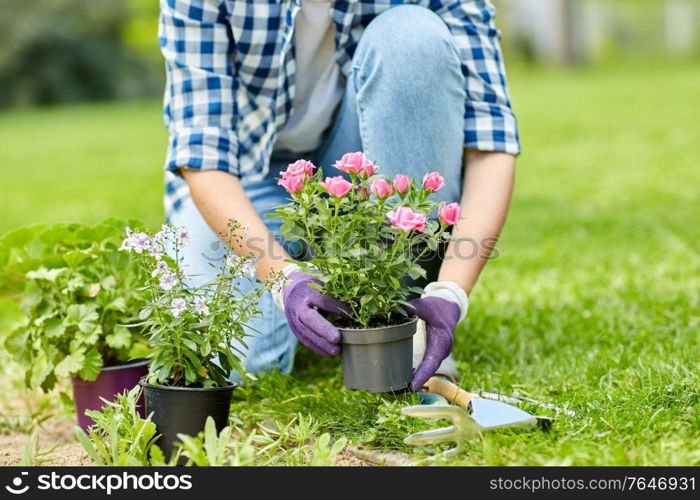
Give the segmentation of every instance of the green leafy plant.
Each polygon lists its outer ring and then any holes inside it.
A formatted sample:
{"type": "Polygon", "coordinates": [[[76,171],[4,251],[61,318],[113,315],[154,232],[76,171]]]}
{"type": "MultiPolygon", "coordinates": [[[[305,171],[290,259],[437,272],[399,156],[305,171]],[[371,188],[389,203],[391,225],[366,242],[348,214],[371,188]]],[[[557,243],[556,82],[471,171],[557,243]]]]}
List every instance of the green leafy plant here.
{"type": "Polygon", "coordinates": [[[145,354],[145,342],[141,334],[144,327],[128,327],[124,325],[136,321],[138,312],[145,304],[144,293],[138,288],[143,272],[119,251],[123,221],[111,219],[94,225],[64,224],[23,228],[7,234],[0,241],[0,293],[18,300],[24,317],[4,339],[5,348],[27,367],[24,378],[26,386],[50,390],[59,378],[76,375],[85,380],[94,380],[104,365],[115,365],[145,354]]]}
{"type": "MultiPolygon", "coordinates": [[[[249,320],[259,313],[257,304],[265,289],[255,278],[256,260],[252,254],[238,256],[232,253],[227,256],[214,280],[202,285],[194,285],[187,275],[187,270],[182,260],[182,248],[190,241],[187,229],[164,225],[158,233],[152,235],[127,229],[127,236],[121,248],[130,253],[144,271],[147,303],[140,315],[141,325],[147,329],[152,349],[148,383],[178,386],[210,387],[230,385],[227,378],[231,370],[244,370],[241,361],[245,338],[251,335],[245,328],[249,320]]],[[[241,238],[239,224],[232,220],[229,224],[229,233],[221,238],[241,238]]],[[[276,285],[278,278],[274,276],[264,284],[269,288],[276,285]]]]}
{"type": "MultiPolygon", "coordinates": [[[[218,434],[216,428],[213,418],[208,417],[205,424],[204,432],[194,437],[182,434],[178,434],[178,438],[182,441],[180,445],[182,456],[188,459],[187,465],[208,466],[214,466],[229,465],[231,452],[230,448],[232,429],[231,427],[226,427],[218,434]]],[[[233,462],[239,462],[235,458],[233,462]]]]}
{"type": "Polygon", "coordinates": [[[349,442],[344,438],[333,441],[327,432],[316,438],[315,434],[319,428],[318,422],[311,417],[297,415],[284,425],[279,425],[275,430],[263,427],[247,431],[237,427],[227,426],[218,433],[213,419],[209,417],[206,422],[204,431],[195,436],[177,434],[180,441],[169,460],[165,460],[162,451],[155,443],[157,438],[155,426],[149,417],[143,419],[136,410],[141,390],[140,386],[116,397],[115,402],[106,402],[100,411],[85,412],[96,422],[86,433],[78,427],[74,428],[76,437],[96,465],[121,466],[172,466],[180,463],[181,458],[185,458],[185,465],[208,466],[312,465],[323,466],[332,464],[336,456],[349,442]]]}
{"type": "Polygon", "coordinates": [[[356,325],[364,328],[392,324],[407,316],[406,298],[422,289],[404,285],[400,281],[407,277],[415,279],[426,275],[420,261],[429,253],[438,251],[438,241],[449,239],[448,226],[455,223],[460,215],[459,204],[440,205],[430,199],[430,194],[440,189],[445,182],[437,172],[426,174],[421,185],[404,175],[397,175],[392,181],[381,175],[375,175],[377,167],[361,153],[348,153],[334,167],[348,174],[349,180],[341,176],[324,178],[323,171],[303,159],[289,166],[279,181],[291,195],[291,203],[278,207],[273,216],[284,220],[280,231],[290,241],[302,241],[309,251],[309,260],[299,264],[323,282],[319,287],[322,291],[349,304],[348,316],[356,325]],[[437,210],[439,220],[430,220],[428,215],[437,210]]]}
{"type": "Polygon", "coordinates": [[[344,449],[348,442],[344,437],[332,442],[330,434],[324,433],[316,438],[314,434],[318,429],[318,423],[312,418],[298,415],[285,425],[281,425],[275,430],[260,428],[247,433],[245,439],[235,440],[231,435],[238,430],[228,426],[217,433],[213,419],[208,417],[204,431],[197,436],[177,435],[181,440],[180,449],[182,456],[187,458],[187,465],[208,466],[261,466],[278,465],[299,466],[303,465],[318,466],[327,466],[332,464],[337,454],[344,449]]]}
{"type": "Polygon", "coordinates": [[[57,444],[47,450],[42,450],[40,446],[38,433],[35,431],[30,434],[28,443],[22,448],[21,455],[21,466],[41,466],[46,464],[51,461],[51,456],[58,446],[57,444]]]}
{"type": "Polygon", "coordinates": [[[155,424],[151,421],[150,416],[144,419],[138,414],[137,407],[142,388],[138,386],[123,394],[116,395],[114,401],[103,400],[105,404],[100,411],[87,410],[85,414],[92,418],[95,423],[89,428],[87,433],[79,427],[75,427],[76,438],[97,465],[120,466],[145,466],[151,464],[151,452],[158,456],[163,456],[159,449],[152,452],[157,437],[155,424]]]}

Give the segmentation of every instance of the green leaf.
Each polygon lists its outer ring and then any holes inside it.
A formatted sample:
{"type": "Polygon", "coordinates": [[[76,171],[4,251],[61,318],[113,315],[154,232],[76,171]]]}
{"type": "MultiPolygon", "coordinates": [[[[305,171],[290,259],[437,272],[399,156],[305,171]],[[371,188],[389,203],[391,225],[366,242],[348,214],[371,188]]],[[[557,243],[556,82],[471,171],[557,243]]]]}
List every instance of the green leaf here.
{"type": "Polygon", "coordinates": [[[132,339],[131,333],[126,327],[121,325],[117,325],[112,333],[106,336],[105,341],[107,345],[115,349],[120,349],[127,348],[131,345],[132,339]]]}
{"type": "Polygon", "coordinates": [[[192,340],[182,338],[182,342],[186,347],[192,351],[197,352],[197,347],[196,343],[192,340]]]}
{"type": "Polygon", "coordinates": [[[103,359],[99,352],[95,348],[91,348],[84,356],[84,363],[82,368],[77,372],[81,379],[88,381],[94,381],[99,374],[103,365],[103,359]]]}
{"type": "Polygon", "coordinates": [[[52,338],[56,338],[61,337],[64,333],[66,328],[63,320],[56,318],[50,318],[45,321],[43,327],[45,333],[47,337],[52,338]]]}
{"type": "Polygon", "coordinates": [[[152,309],[151,307],[145,307],[139,311],[138,318],[141,320],[145,320],[151,315],[152,309]]]}
{"type": "Polygon", "coordinates": [[[72,409],[74,406],[74,401],[71,396],[70,396],[65,392],[61,390],[60,392],[59,390],[59,398],[63,406],[68,409],[72,409]]]}
{"type": "Polygon", "coordinates": [[[79,264],[85,260],[90,258],[91,256],[90,252],[79,250],[73,250],[63,254],[63,260],[67,263],[70,268],[75,269],[79,264]]]}
{"type": "Polygon", "coordinates": [[[75,336],[71,344],[71,351],[76,350],[73,346],[83,344],[89,345],[93,345],[97,343],[102,333],[102,327],[98,325],[96,328],[89,332],[84,332],[80,331],[76,332],[75,336]]]}
{"type": "Polygon", "coordinates": [[[57,376],[62,377],[66,377],[72,374],[76,374],[82,367],[86,357],[82,351],[77,351],[66,356],[61,362],[57,364],[54,371],[57,376]]]}
{"type": "Polygon", "coordinates": [[[218,438],[215,423],[212,417],[208,416],[205,423],[204,438],[204,446],[209,465],[217,464],[218,452],[218,438]]]}
{"type": "Polygon", "coordinates": [[[35,271],[31,271],[26,274],[27,278],[31,279],[40,280],[46,280],[51,282],[55,282],[55,281],[63,272],[67,270],[66,268],[50,269],[46,269],[45,267],[41,267],[35,271]]]}
{"type": "Polygon", "coordinates": [[[107,310],[112,310],[121,312],[125,312],[127,308],[126,300],[122,297],[117,297],[108,304],[105,308],[107,310]]]}
{"type": "Polygon", "coordinates": [[[162,451],[159,446],[154,445],[149,449],[150,461],[152,466],[165,466],[166,464],[164,455],[162,451]]]}
{"type": "Polygon", "coordinates": [[[90,439],[86,433],[79,427],[75,427],[75,436],[77,440],[83,447],[92,460],[94,461],[96,465],[101,466],[105,465],[104,461],[100,455],[96,451],[90,439]]]}
{"type": "Polygon", "coordinates": [[[51,372],[44,380],[41,384],[40,386],[42,390],[46,393],[53,389],[57,382],[57,378],[56,377],[55,372],[51,372]]]}
{"type": "Polygon", "coordinates": [[[20,309],[22,313],[29,317],[33,317],[32,310],[41,303],[42,299],[42,294],[40,289],[34,289],[29,291],[25,292],[20,302],[20,309]]]}
{"type": "Polygon", "coordinates": [[[78,329],[85,333],[92,333],[97,327],[97,323],[99,316],[95,309],[95,307],[82,304],[73,304],[68,307],[67,312],[67,320],[69,324],[76,325],[78,329]]]}
{"type": "Polygon", "coordinates": [[[49,376],[53,369],[53,365],[49,361],[46,355],[43,355],[36,359],[35,359],[31,366],[30,375],[30,387],[39,387],[49,376]]]}

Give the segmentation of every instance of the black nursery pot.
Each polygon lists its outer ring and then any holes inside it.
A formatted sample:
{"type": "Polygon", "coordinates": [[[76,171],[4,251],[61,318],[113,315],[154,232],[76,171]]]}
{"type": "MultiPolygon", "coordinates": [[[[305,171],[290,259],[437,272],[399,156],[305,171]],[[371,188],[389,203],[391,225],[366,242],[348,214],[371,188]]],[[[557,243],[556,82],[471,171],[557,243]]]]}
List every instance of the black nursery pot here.
{"type": "Polygon", "coordinates": [[[233,390],[237,387],[236,383],[226,387],[200,388],[174,387],[149,384],[142,380],[138,383],[143,387],[145,396],[146,412],[151,415],[160,436],[156,444],[161,448],[166,458],[170,457],[175,448],[174,444],[179,441],[177,434],[180,433],[195,436],[204,429],[207,417],[212,417],[219,432],[228,425],[228,419],[233,390]]]}
{"type": "Polygon", "coordinates": [[[417,318],[403,324],[379,328],[363,329],[339,329],[341,334],[341,356],[345,388],[350,389],[361,389],[374,393],[394,392],[403,390],[407,388],[412,378],[413,336],[416,332],[417,318]]]}

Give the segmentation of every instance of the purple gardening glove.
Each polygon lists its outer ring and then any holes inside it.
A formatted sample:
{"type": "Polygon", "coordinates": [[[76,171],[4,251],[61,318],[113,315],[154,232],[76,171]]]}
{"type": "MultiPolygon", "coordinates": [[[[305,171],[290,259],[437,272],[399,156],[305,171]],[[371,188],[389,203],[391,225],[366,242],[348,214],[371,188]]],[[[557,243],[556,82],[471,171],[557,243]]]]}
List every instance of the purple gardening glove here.
{"type": "Polygon", "coordinates": [[[435,282],[426,287],[424,297],[410,301],[417,317],[425,322],[426,332],[426,347],[422,361],[415,371],[410,388],[414,391],[419,391],[427,381],[439,368],[443,360],[449,356],[453,347],[453,338],[455,327],[466,315],[469,300],[463,290],[453,283],[447,282],[435,282]]]}
{"type": "Polygon", "coordinates": [[[284,312],[291,330],[301,343],[323,357],[332,357],[341,353],[339,344],[341,337],[340,331],[321,315],[319,310],[342,315],[349,307],[343,302],[329,297],[318,290],[307,285],[311,283],[321,283],[320,280],[300,271],[294,271],[288,277],[288,282],[282,291],[282,299],[284,306],[284,312]]]}

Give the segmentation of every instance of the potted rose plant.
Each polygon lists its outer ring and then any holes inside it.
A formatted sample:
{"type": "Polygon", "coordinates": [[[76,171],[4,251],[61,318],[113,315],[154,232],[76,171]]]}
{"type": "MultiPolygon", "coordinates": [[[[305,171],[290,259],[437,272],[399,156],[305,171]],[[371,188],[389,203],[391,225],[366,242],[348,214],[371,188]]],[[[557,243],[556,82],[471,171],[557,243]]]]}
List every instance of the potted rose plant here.
{"type": "MultiPolygon", "coordinates": [[[[242,372],[242,350],[244,338],[250,335],[246,329],[247,322],[259,312],[257,304],[265,288],[255,280],[256,260],[253,255],[238,256],[234,254],[227,255],[215,280],[195,287],[188,278],[182,259],[182,250],[189,240],[187,229],[164,225],[158,233],[152,235],[142,232],[133,232],[128,229],[122,248],[131,254],[146,273],[145,288],[148,303],[140,313],[141,323],[147,330],[152,351],[148,375],[140,382],[145,391],[146,410],[152,417],[160,435],[158,445],[168,457],[173,452],[178,433],[195,435],[203,430],[207,417],[211,415],[219,431],[227,425],[232,392],[236,386],[228,377],[232,370],[242,372]],[[248,281],[250,291],[244,293],[241,280],[248,281]]],[[[233,238],[239,225],[232,220],[229,225],[230,233],[221,238],[233,238]]],[[[272,277],[266,284],[270,288],[275,283],[272,277]]]]}
{"type": "Polygon", "coordinates": [[[278,182],[290,193],[291,203],[278,207],[273,216],[282,218],[282,233],[289,241],[300,240],[308,246],[309,259],[298,264],[320,280],[322,284],[311,284],[329,296],[347,303],[344,317],[330,318],[341,333],[341,355],[345,385],[348,389],[363,389],[373,392],[397,391],[406,388],[412,378],[412,337],[415,333],[417,321],[407,300],[411,294],[420,293],[422,289],[405,284],[407,278],[417,279],[426,276],[421,262],[428,253],[437,251],[439,241],[449,239],[448,226],[459,220],[460,208],[458,203],[438,204],[429,195],[443,187],[444,181],[436,171],[426,174],[420,184],[407,176],[399,174],[392,179],[376,173],[377,167],[362,153],[347,153],[333,167],[347,174],[327,177],[311,163],[301,160],[289,166],[278,182]],[[429,217],[437,212],[436,221],[429,217]]]}
{"type": "Polygon", "coordinates": [[[147,350],[141,327],[123,326],[134,321],[145,303],[144,293],[137,288],[142,274],[138,267],[129,265],[129,258],[118,251],[124,222],[111,219],[94,225],[74,224],[41,225],[24,228],[6,234],[0,241],[0,294],[17,299],[23,317],[4,340],[4,347],[27,368],[23,377],[28,388],[40,387],[45,391],[51,390],[59,380],[71,377],[79,425],[85,428],[93,422],[84,411],[99,409],[103,403],[100,398],[111,400],[113,396],[133,387],[146,372],[147,360],[143,358],[147,350]]]}

